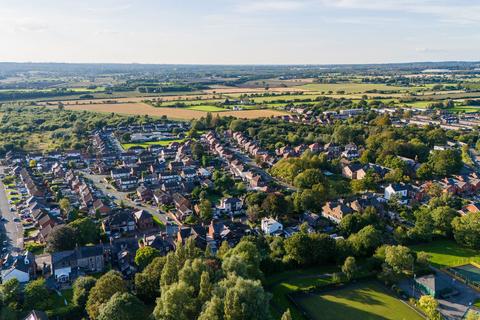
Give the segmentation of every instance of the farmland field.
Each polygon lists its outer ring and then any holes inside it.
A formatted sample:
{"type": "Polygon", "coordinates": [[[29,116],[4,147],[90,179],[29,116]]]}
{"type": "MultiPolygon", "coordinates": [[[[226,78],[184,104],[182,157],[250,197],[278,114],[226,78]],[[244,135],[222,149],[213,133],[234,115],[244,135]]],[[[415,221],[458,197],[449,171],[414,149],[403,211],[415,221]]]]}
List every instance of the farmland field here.
{"type": "Polygon", "coordinates": [[[480,263],[480,251],[462,247],[453,241],[446,240],[442,240],[425,244],[412,246],[411,249],[417,252],[423,251],[431,255],[430,262],[434,267],[440,268],[456,266],[472,262],[480,263]]]}
{"type": "MultiPolygon", "coordinates": [[[[66,109],[71,110],[81,110],[110,113],[111,112],[129,115],[148,115],[156,117],[166,116],[171,119],[177,119],[184,120],[197,119],[206,116],[207,112],[196,110],[191,110],[187,108],[170,108],[166,107],[156,108],[141,102],[136,103],[93,104],[81,105],[71,105],[65,106],[66,109]]],[[[287,114],[284,112],[268,109],[263,109],[261,110],[249,110],[233,111],[213,112],[219,114],[222,116],[231,116],[239,118],[257,118],[275,116],[287,114]]]]}
{"type": "Polygon", "coordinates": [[[222,112],[226,110],[226,109],[220,107],[209,105],[194,105],[187,108],[185,109],[192,110],[202,111],[209,112],[222,112]]]}
{"type": "Polygon", "coordinates": [[[361,93],[372,90],[400,91],[413,90],[418,90],[419,87],[408,87],[390,86],[383,84],[376,84],[354,83],[337,83],[331,84],[314,83],[296,87],[299,89],[310,91],[328,92],[329,91],[335,92],[339,91],[343,91],[346,93],[361,93]]]}
{"type": "Polygon", "coordinates": [[[343,288],[317,294],[303,295],[295,299],[300,306],[307,312],[311,319],[326,320],[334,320],[338,319],[349,320],[365,319],[372,320],[419,320],[424,318],[408,305],[390,294],[381,284],[372,281],[349,285],[343,288]]]}

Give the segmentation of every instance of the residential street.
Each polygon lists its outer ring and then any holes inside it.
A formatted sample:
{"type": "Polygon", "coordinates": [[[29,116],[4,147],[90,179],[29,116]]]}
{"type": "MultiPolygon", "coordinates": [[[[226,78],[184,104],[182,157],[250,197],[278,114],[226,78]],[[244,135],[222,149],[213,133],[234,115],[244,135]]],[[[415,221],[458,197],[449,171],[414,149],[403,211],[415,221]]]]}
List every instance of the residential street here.
{"type": "MultiPolygon", "coordinates": [[[[22,251],[23,245],[23,230],[20,222],[14,222],[14,219],[17,217],[15,212],[10,212],[10,204],[9,206],[4,184],[0,180],[0,209],[2,217],[3,218],[0,224],[0,231],[2,234],[6,234],[8,245],[9,251],[18,252],[22,251]]],[[[0,173],[3,174],[5,167],[0,167],[0,173]]]]}
{"type": "Polygon", "coordinates": [[[142,209],[147,211],[153,215],[157,217],[166,225],[167,219],[167,215],[164,213],[159,213],[159,208],[147,204],[143,204],[140,206],[127,198],[127,193],[118,191],[110,186],[107,190],[107,184],[104,180],[105,176],[98,175],[94,175],[81,171],[84,177],[92,181],[98,189],[102,191],[106,195],[111,195],[115,197],[114,201],[118,204],[122,201],[127,205],[135,208],[138,210],[142,209]]]}

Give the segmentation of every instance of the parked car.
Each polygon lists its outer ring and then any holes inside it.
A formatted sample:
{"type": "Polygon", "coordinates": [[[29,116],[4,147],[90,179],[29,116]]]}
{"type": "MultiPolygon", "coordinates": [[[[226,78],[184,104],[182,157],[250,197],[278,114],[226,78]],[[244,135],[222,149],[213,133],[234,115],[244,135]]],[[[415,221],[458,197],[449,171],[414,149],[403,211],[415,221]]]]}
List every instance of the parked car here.
{"type": "Polygon", "coordinates": [[[20,222],[20,219],[18,218],[14,218],[13,221],[16,222],[20,222]]]}

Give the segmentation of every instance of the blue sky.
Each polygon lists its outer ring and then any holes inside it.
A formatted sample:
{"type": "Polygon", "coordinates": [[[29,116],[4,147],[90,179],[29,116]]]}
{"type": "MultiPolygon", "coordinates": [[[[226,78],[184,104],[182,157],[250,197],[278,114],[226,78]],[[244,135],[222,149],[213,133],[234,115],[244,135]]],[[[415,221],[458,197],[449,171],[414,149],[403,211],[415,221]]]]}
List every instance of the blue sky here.
{"type": "Polygon", "coordinates": [[[87,62],[222,64],[291,64],[368,63],[457,60],[480,60],[480,0],[242,0],[75,0],[0,0],[0,61],[87,62]]]}

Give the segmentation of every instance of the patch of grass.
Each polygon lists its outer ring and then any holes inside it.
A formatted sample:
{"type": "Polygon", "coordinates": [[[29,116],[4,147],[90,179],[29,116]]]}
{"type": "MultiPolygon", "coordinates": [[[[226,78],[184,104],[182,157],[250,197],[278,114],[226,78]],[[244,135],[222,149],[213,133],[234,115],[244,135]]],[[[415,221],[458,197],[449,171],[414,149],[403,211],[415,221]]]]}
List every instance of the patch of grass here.
{"type": "Polygon", "coordinates": [[[280,318],[283,312],[290,308],[292,315],[294,319],[303,319],[300,312],[291,304],[286,295],[296,291],[329,284],[331,283],[331,278],[327,276],[323,276],[327,273],[338,271],[338,268],[334,266],[323,266],[319,267],[300,270],[291,270],[274,274],[268,277],[265,282],[267,289],[273,294],[271,309],[272,313],[276,318],[280,318]]]}
{"type": "Polygon", "coordinates": [[[379,320],[383,320],[387,319],[394,320],[417,320],[425,319],[413,309],[405,303],[399,300],[388,292],[387,289],[377,282],[370,281],[353,284],[337,290],[321,294],[312,294],[307,296],[299,297],[297,303],[309,314],[312,319],[333,320],[339,319],[350,320],[364,319],[379,320]]]}
{"type": "Polygon", "coordinates": [[[431,255],[430,262],[434,267],[441,268],[457,266],[473,262],[480,263],[480,251],[468,248],[464,248],[455,242],[450,240],[440,240],[425,244],[412,246],[411,249],[417,252],[423,251],[431,255]]]}
{"type": "Polygon", "coordinates": [[[474,306],[478,308],[480,308],[480,299],[478,299],[473,303],[473,307],[474,306]]]}
{"type": "Polygon", "coordinates": [[[35,255],[44,254],[45,244],[41,244],[33,242],[30,242],[25,245],[25,249],[31,252],[35,255]]]}
{"type": "Polygon", "coordinates": [[[199,105],[195,106],[191,106],[185,109],[192,110],[202,111],[209,112],[219,112],[226,111],[226,109],[219,107],[211,105],[199,105]]]}
{"type": "Polygon", "coordinates": [[[127,150],[131,148],[132,147],[140,146],[146,148],[153,145],[166,146],[167,146],[174,142],[178,142],[180,143],[184,141],[184,139],[168,139],[170,140],[152,141],[148,142],[130,143],[124,143],[123,142],[122,147],[127,150]]]}
{"type": "Polygon", "coordinates": [[[152,215],[153,217],[153,221],[162,229],[166,228],[165,227],[164,223],[160,220],[158,216],[154,215],[152,215]]]}

